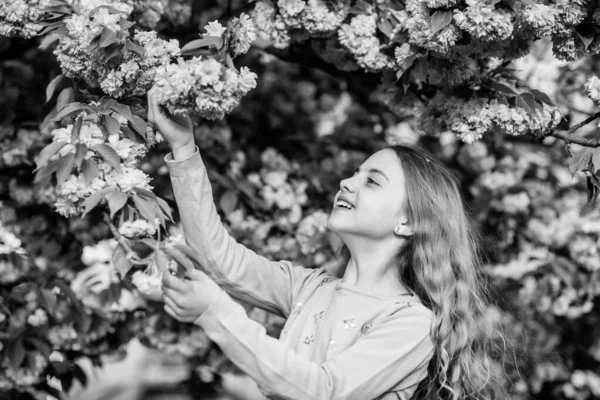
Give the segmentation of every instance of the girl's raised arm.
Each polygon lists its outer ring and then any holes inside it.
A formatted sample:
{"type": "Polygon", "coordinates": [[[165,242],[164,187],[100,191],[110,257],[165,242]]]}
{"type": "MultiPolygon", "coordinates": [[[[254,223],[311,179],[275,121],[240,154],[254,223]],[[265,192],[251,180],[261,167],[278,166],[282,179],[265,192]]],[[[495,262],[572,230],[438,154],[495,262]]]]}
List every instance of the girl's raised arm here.
{"type": "Polygon", "coordinates": [[[195,249],[203,265],[209,272],[214,280],[233,297],[284,317],[289,314],[294,297],[306,281],[319,274],[320,271],[292,265],[289,261],[270,261],[238,243],[230,236],[223,225],[215,207],[211,185],[197,147],[191,156],[182,160],[174,160],[171,152],[164,158],[170,173],[173,190],[180,214],[186,240],[191,247],[195,249]]]}
{"type": "Polygon", "coordinates": [[[228,233],[221,222],[214,203],[211,186],[204,165],[194,141],[192,122],[188,115],[169,117],[159,105],[156,99],[156,89],[154,86],[148,93],[148,119],[161,133],[172,148],[172,152],[165,157],[187,242],[197,252],[204,267],[211,275],[213,279],[233,297],[284,317],[289,314],[293,298],[304,282],[319,272],[314,270],[292,265],[289,261],[272,262],[237,243],[228,233]]]}

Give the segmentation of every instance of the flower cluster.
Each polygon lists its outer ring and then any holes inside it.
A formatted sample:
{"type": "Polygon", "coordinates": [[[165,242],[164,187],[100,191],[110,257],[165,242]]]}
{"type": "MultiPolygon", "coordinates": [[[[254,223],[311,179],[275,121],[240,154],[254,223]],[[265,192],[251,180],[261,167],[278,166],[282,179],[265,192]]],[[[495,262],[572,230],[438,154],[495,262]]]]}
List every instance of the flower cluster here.
{"type": "Polygon", "coordinates": [[[119,227],[119,233],[128,239],[134,239],[153,236],[156,233],[158,225],[158,220],[155,220],[153,224],[143,219],[138,219],[133,221],[126,221],[122,223],[119,227]]]}
{"type": "Polygon", "coordinates": [[[409,43],[427,50],[443,53],[448,53],[451,49],[459,40],[462,36],[462,34],[455,24],[450,23],[439,31],[435,33],[432,29],[432,18],[430,13],[430,9],[424,1],[420,0],[408,0],[406,3],[406,9],[410,18],[405,22],[409,38],[409,43]]]}
{"type": "Polygon", "coordinates": [[[384,54],[380,51],[381,41],[376,37],[377,25],[377,14],[369,14],[367,15],[358,15],[352,18],[349,24],[344,24],[339,28],[338,33],[340,43],[349,49],[355,58],[358,65],[362,68],[368,71],[379,71],[385,68],[390,68],[395,65],[393,58],[384,54]]]}
{"type": "Polygon", "coordinates": [[[585,89],[589,98],[595,102],[596,104],[600,104],[600,79],[596,76],[591,76],[587,81],[585,85],[585,89]]]}
{"type": "Polygon", "coordinates": [[[275,2],[267,0],[258,2],[252,13],[252,17],[260,35],[270,40],[276,48],[284,48],[290,45],[292,34],[298,37],[326,37],[334,34],[346,18],[350,9],[350,1],[345,0],[334,3],[321,0],[279,0],[275,2]]]}
{"type": "Polygon", "coordinates": [[[562,391],[565,397],[571,399],[591,399],[600,397],[600,376],[595,372],[591,370],[578,370],[573,371],[569,381],[562,386],[562,391]]]}
{"type": "Polygon", "coordinates": [[[461,11],[455,9],[453,18],[457,26],[475,38],[484,41],[497,41],[506,39],[510,37],[513,31],[513,25],[512,21],[514,17],[506,11],[496,9],[491,3],[474,0],[466,0],[467,8],[461,11]]]}
{"type": "Polygon", "coordinates": [[[242,13],[239,17],[233,18],[231,22],[230,33],[230,41],[229,46],[232,56],[236,57],[247,52],[249,50],[250,46],[257,38],[257,30],[252,20],[249,15],[242,13]]]}
{"type": "Polygon", "coordinates": [[[30,38],[38,34],[41,28],[39,21],[44,13],[44,8],[48,6],[51,2],[50,0],[16,0],[14,1],[5,1],[0,4],[0,36],[19,36],[25,38],[30,38]]]}
{"type": "Polygon", "coordinates": [[[534,115],[520,107],[513,107],[505,103],[502,103],[495,99],[490,101],[482,98],[477,98],[465,101],[457,97],[447,96],[439,92],[431,101],[430,107],[424,115],[421,121],[422,127],[426,132],[435,133],[445,128],[450,130],[466,143],[471,143],[482,138],[484,134],[494,128],[498,128],[513,136],[529,134],[541,135],[557,126],[561,119],[561,115],[557,108],[544,104],[542,113],[538,109],[534,115]]]}
{"type": "Polygon", "coordinates": [[[67,33],[61,36],[54,52],[65,75],[72,78],[83,78],[91,86],[100,86],[104,92],[114,97],[144,95],[152,85],[156,69],[170,62],[171,58],[177,56],[180,50],[177,39],[166,41],[158,38],[155,31],[146,32],[136,31],[131,38],[128,30],[122,28],[123,17],[121,13],[112,13],[106,8],[97,8],[89,16],[74,14],[65,21],[67,33]],[[98,46],[102,32],[111,32],[115,36],[112,53],[106,52],[106,46],[98,46]],[[115,51],[122,55],[115,55],[115,51]]]}
{"type": "Polygon", "coordinates": [[[222,119],[226,113],[231,112],[239,103],[240,99],[256,86],[257,76],[246,67],[242,67],[239,72],[225,67],[213,58],[194,57],[190,60],[184,61],[180,58],[178,63],[163,66],[156,71],[155,82],[157,89],[157,101],[163,105],[174,115],[183,114],[191,111],[207,119],[222,119]]]}
{"type": "MultiPolygon", "coordinates": [[[[116,153],[119,157],[120,165],[120,170],[116,170],[90,149],[95,145],[104,144],[104,136],[100,128],[92,122],[85,122],[81,128],[78,141],[88,147],[85,159],[99,159],[98,170],[98,175],[90,181],[85,180],[84,173],[72,174],[63,182],[56,187],[56,193],[57,197],[55,205],[57,212],[64,216],[72,216],[80,214],[85,210],[83,204],[86,198],[103,189],[113,187],[122,192],[129,192],[136,188],[151,190],[149,183],[151,178],[142,171],[134,166],[147,151],[147,146],[122,137],[117,133],[113,133],[108,136],[107,143],[116,153]]],[[[75,153],[75,147],[71,140],[73,125],[69,125],[63,128],[52,130],[53,142],[67,142],[52,159],[75,153]]]]}

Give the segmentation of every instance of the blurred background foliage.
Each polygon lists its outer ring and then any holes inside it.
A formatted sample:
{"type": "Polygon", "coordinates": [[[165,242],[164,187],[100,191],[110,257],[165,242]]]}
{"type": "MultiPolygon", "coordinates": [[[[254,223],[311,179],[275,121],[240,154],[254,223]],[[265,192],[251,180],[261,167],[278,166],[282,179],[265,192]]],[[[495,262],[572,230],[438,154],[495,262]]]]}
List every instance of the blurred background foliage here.
{"type": "MultiPolygon", "coordinates": [[[[411,47],[402,58],[383,48],[382,54],[397,63],[391,72],[340,47],[340,40],[305,24],[300,15],[285,40],[285,29],[263,33],[248,53],[235,60],[258,75],[257,85],[232,113],[219,120],[196,119],[195,137],[210,175],[215,201],[229,232],[241,243],[270,259],[288,259],[307,267],[334,266],[337,241],[324,228],[340,180],[349,175],[370,153],[387,143],[410,141],[423,143],[459,177],[466,200],[484,235],[485,270],[499,296],[486,316],[530,351],[516,359],[520,374],[510,369],[513,399],[600,399],[600,325],[598,309],[600,290],[600,212],[593,202],[597,192],[592,154],[577,145],[565,145],[565,134],[598,141],[595,96],[588,79],[598,74],[596,2],[489,1],[498,14],[526,12],[537,4],[557,8],[575,20],[562,32],[543,32],[544,26],[521,25],[510,40],[503,37],[501,24],[485,39],[454,15],[454,24],[443,21],[454,8],[468,14],[472,1],[420,1],[428,10],[439,30],[461,30],[463,41],[432,50],[412,36],[421,31],[409,24],[391,34],[382,21],[390,14],[400,21],[405,10],[420,2],[377,2],[380,44],[406,41],[411,47]],[[500,123],[499,110],[490,111],[488,124],[482,114],[503,97],[511,113],[528,108],[516,97],[537,90],[548,96],[550,103],[538,94],[523,119],[546,121],[544,126],[525,126],[526,134],[510,131],[514,125],[500,123]],[[474,63],[476,72],[464,76],[465,65],[474,63]],[[465,77],[457,82],[448,78],[453,74],[465,77]],[[458,110],[448,106],[449,102],[461,103],[458,110]],[[553,112],[560,111],[560,118],[551,122],[553,112]],[[574,7],[584,16],[576,21],[574,7]]],[[[126,344],[134,337],[188,369],[182,384],[167,389],[155,384],[151,390],[197,398],[224,396],[220,376],[240,372],[211,344],[200,329],[173,321],[134,280],[114,280],[107,271],[113,270],[114,234],[98,211],[66,219],[54,211],[55,187],[33,183],[36,158],[58,125],[47,121],[56,111],[56,99],[46,102],[46,86],[62,71],[50,44],[43,43],[43,37],[0,36],[0,247],[0,360],[0,390],[6,398],[44,398],[47,393],[57,398],[77,380],[86,381],[84,368],[74,361],[84,358],[97,365],[122,358],[126,344]],[[81,282],[86,282],[94,290],[80,291],[81,282]]],[[[138,24],[159,32],[160,37],[189,42],[212,20],[226,21],[257,6],[255,2],[170,0],[156,16],[146,11],[137,15],[138,24]]],[[[169,147],[161,142],[140,159],[139,168],[152,177],[153,192],[174,208],[174,200],[163,159],[169,147]]],[[[283,321],[262,311],[248,308],[249,315],[265,324],[269,334],[277,337],[283,321]]],[[[177,222],[167,225],[172,238],[182,233],[177,222]]],[[[340,2],[343,8],[351,4],[363,14],[363,2],[340,2]]],[[[412,10],[413,23],[421,15],[412,10]]],[[[275,3],[257,2],[274,9],[275,3]]]]}

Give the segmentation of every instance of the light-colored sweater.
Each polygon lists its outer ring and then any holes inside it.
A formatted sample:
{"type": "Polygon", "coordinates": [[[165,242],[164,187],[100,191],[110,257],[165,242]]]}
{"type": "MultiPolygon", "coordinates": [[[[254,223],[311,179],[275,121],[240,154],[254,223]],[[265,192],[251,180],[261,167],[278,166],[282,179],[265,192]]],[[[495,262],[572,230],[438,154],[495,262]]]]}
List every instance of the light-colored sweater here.
{"type": "Polygon", "coordinates": [[[212,278],[226,291],[194,323],[200,326],[231,360],[255,381],[264,395],[271,399],[315,400],[319,399],[362,400],[380,399],[409,400],[421,380],[427,376],[427,366],[434,348],[430,335],[432,312],[422,304],[416,295],[380,296],[359,290],[328,273],[324,268],[312,269],[294,265],[288,261],[271,261],[238,243],[228,234],[216,210],[206,169],[196,147],[196,152],[185,160],[173,160],[171,152],[165,157],[187,242],[195,249],[212,278]],[[269,336],[261,324],[249,318],[244,308],[231,297],[287,318],[279,340],[269,336]]]}

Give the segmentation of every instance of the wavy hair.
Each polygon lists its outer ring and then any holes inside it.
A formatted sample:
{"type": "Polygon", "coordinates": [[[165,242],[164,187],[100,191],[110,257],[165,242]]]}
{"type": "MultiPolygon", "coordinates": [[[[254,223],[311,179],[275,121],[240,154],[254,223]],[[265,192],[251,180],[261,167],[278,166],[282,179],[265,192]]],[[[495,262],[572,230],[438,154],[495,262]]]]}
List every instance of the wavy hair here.
{"type": "MultiPolygon", "coordinates": [[[[522,360],[517,361],[514,350],[520,347],[497,325],[487,317],[496,297],[482,270],[482,255],[480,249],[480,236],[466,205],[457,179],[450,171],[421,146],[397,144],[384,147],[395,152],[404,171],[407,197],[407,218],[414,232],[397,255],[397,274],[400,281],[417,294],[425,306],[431,309],[434,314],[431,333],[435,348],[428,366],[428,376],[421,381],[412,398],[422,400],[477,400],[508,399],[509,375],[522,360]]],[[[341,249],[341,270],[347,265],[350,255],[348,248],[344,245],[341,249]]]]}

